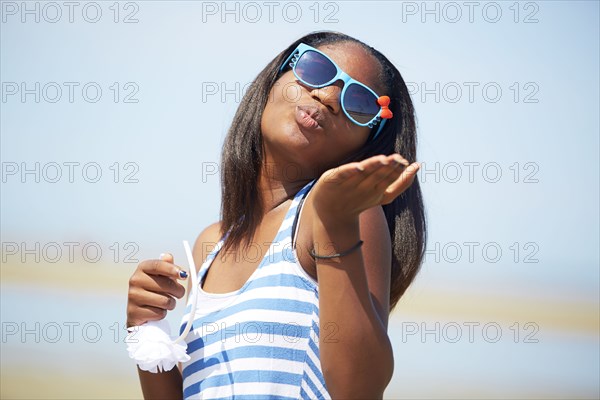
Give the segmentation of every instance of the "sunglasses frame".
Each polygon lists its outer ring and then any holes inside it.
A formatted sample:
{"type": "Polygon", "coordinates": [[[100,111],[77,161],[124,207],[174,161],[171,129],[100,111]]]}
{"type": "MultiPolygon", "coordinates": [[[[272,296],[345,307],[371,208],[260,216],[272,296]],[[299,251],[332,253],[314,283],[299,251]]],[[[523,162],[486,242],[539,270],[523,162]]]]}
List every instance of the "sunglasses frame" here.
{"type": "Polygon", "coordinates": [[[381,118],[380,115],[383,110],[381,106],[378,113],[367,123],[361,123],[352,118],[345,108],[343,100],[347,88],[352,84],[356,84],[366,89],[374,95],[377,100],[380,96],[366,85],[352,78],[339,67],[331,58],[321,51],[304,43],[300,43],[292,53],[287,58],[280,68],[280,73],[288,66],[292,67],[292,70],[296,78],[305,85],[315,88],[320,88],[328,86],[339,80],[344,83],[340,97],[341,108],[349,119],[358,126],[368,126],[370,129],[379,124],[379,128],[373,137],[373,141],[377,137],[385,124],[386,120],[381,118]],[[308,51],[313,51],[323,56],[332,63],[336,70],[336,74],[332,79],[325,83],[318,85],[310,84],[299,77],[296,71],[296,65],[301,56],[308,51]]]}

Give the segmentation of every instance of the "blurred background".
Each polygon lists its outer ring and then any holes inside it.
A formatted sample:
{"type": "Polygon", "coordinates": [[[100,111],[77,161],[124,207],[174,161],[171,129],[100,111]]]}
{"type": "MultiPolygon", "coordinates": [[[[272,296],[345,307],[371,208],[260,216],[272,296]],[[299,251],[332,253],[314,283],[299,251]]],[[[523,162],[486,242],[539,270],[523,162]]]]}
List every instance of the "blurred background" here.
{"type": "MultiPolygon", "coordinates": [[[[598,1],[430,2],[358,1],[290,2],[19,2],[1,2],[0,76],[1,83],[1,320],[2,324],[0,398],[141,398],[136,369],[126,352],[124,323],[128,279],[139,261],[170,251],[187,268],[181,240],[193,241],[203,228],[220,218],[219,158],[223,138],[247,85],[272,58],[297,38],[316,29],[346,32],[383,52],[399,68],[411,92],[418,116],[420,176],[427,209],[429,237],[422,271],[391,316],[389,332],[394,347],[395,371],[386,399],[513,398],[599,398],[599,5],[598,1]]],[[[174,329],[184,312],[182,303],[167,316],[174,329]]]]}

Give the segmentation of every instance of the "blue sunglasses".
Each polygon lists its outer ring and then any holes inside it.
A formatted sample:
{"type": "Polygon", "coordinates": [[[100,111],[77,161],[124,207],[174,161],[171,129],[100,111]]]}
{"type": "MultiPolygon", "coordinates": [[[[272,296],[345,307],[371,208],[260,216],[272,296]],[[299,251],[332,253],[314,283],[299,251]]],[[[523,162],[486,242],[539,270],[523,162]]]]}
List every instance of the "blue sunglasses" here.
{"type": "Polygon", "coordinates": [[[392,112],[388,109],[389,101],[389,96],[379,96],[370,88],[364,84],[352,78],[324,53],[301,42],[280,67],[280,73],[289,65],[298,80],[309,87],[318,88],[328,86],[339,80],[343,81],[344,85],[341,94],[341,107],[348,118],[354,123],[360,126],[367,126],[371,128],[379,124],[377,131],[373,137],[374,140],[383,128],[387,119],[392,118],[392,112]]]}

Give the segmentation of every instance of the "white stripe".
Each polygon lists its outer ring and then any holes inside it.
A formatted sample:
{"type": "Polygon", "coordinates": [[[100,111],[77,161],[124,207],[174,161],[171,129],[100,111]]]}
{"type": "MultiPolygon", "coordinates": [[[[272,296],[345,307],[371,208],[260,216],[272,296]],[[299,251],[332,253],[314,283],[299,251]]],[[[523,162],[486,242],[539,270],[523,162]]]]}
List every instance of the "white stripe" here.
{"type": "MultiPolygon", "coordinates": [[[[318,306],[318,299],[313,291],[308,288],[304,289],[299,289],[295,287],[285,286],[263,286],[246,290],[233,299],[230,297],[225,297],[222,299],[215,299],[209,296],[210,308],[203,307],[207,302],[205,296],[199,292],[198,297],[195,318],[209,314],[219,309],[218,303],[229,306],[234,306],[248,300],[263,299],[275,299],[294,300],[306,302],[318,306]]],[[[271,271],[265,271],[261,277],[267,277],[282,274],[274,269],[271,271]]]]}
{"type": "MultiPolygon", "coordinates": [[[[265,299],[281,299],[302,301],[313,304],[318,307],[319,301],[314,292],[308,289],[304,290],[293,287],[268,286],[244,291],[235,299],[228,297],[223,298],[223,305],[232,306],[248,300],[264,298],[265,299]]],[[[199,296],[197,303],[195,319],[204,316],[220,309],[217,304],[208,308],[204,307],[205,303],[201,292],[199,296]]],[[[277,267],[273,268],[262,268],[260,273],[255,279],[262,277],[266,277],[274,275],[278,275],[286,272],[277,269],[277,267]]],[[[184,314],[181,320],[180,326],[188,320],[189,312],[184,314]]]]}
{"type": "MultiPolygon", "coordinates": [[[[277,322],[285,323],[308,324],[305,321],[312,319],[311,314],[307,314],[295,311],[288,311],[269,309],[246,309],[235,314],[226,316],[213,322],[221,323],[221,321],[226,321],[233,318],[240,321],[262,320],[275,322],[274,315],[281,319],[277,322]],[[241,315],[249,314],[251,315],[241,319],[237,316],[241,315]]],[[[294,291],[281,288],[275,291],[271,288],[267,287],[265,288],[252,289],[252,296],[244,297],[240,296],[239,301],[230,304],[231,307],[239,305],[243,306],[243,302],[255,300],[273,300],[273,302],[281,299],[285,300],[306,302],[308,307],[311,305],[318,307],[318,300],[308,292],[301,290],[294,291]],[[258,293],[255,297],[254,293],[258,293]]],[[[199,302],[194,318],[196,320],[207,315],[200,311],[202,304],[199,302]]],[[[188,322],[189,312],[182,317],[182,322],[188,322]]]]}
{"type": "Polygon", "coordinates": [[[251,371],[260,370],[277,371],[290,372],[302,370],[302,362],[279,359],[249,358],[242,358],[223,363],[217,364],[198,371],[185,378],[184,383],[185,387],[195,384],[209,377],[227,374],[233,371],[251,371]]]}
{"type": "MultiPolygon", "coordinates": [[[[272,262],[267,259],[268,263],[264,265],[258,270],[256,271],[256,275],[253,276],[252,279],[253,280],[270,276],[282,274],[289,274],[298,276],[295,270],[291,264],[291,260],[287,260],[284,258],[283,260],[276,262],[272,262]]],[[[272,257],[271,255],[267,257],[272,257]]]]}
{"type": "MultiPolygon", "coordinates": [[[[307,374],[310,378],[319,392],[325,395],[327,392],[326,388],[322,385],[320,380],[317,377],[310,366],[309,367],[308,362],[305,367],[307,374]]],[[[307,349],[307,356],[312,362],[319,371],[322,371],[321,364],[319,359],[316,354],[308,344],[307,349]]],[[[312,329],[311,332],[311,336],[317,348],[319,348],[319,339],[316,334],[312,329]]],[[[318,317],[313,313],[314,322],[318,324],[318,317]]]]}
{"type": "Polygon", "coordinates": [[[285,230],[292,226],[295,218],[295,213],[291,213],[293,214],[291,215],[283,221],[281,227],[280,232],[285,230]]]}
{"type": "MultiPolygon", "coordinates": [[[[203,323],[201,325],[215,326],[228,328],[233,327],[233,324],[254,321],[258,322],[288,324],[305,327],[312,329],[312,320],[311,315],[290,311],[285,311],[265,309],[247,309],[239,312],[211,322],[207,324],[203,323]]],[[[202,326],[194,329],[195,334],[202,334],[201,330],[202,326]]]]}
{"type": "MultiPolygon", "coordinates": [[[[310,379],[320,393],[326,393],[325,389],[318,378],[317,377],[313,372],[310,366],[306,365],[305,368],[307,374],[310,379]]],[[[320,362],[315,363],[315,359],[311,357],[311,359],[319,369],[320,363],[320,362]]],[[[310,358],[310,353],[313,353],[309,349],[308,353],[310,358]]]]}
{"type": "Polygon", "coordinates": [[[303,278],[303,276],[299,275],[297,269],[293,265],[293,260],[288,260],[284,258],[283,260],[276,262],[271,261],[273,258],[275,253],[277,253],[283,250],[283,247],[278,246],[273,253],[266,255],[267,259],[265,264],[258,269],[254,271],[251,277],[251,281],[262,278],[270,276],[274,276],[282,274],[287,274],[294,275],[300,278],[303,278]]]}
{"type": "Polygon", "coordinates": [[[262,287],[252,288],[250,291],[242,293],[239,297],[239,301],[234,304],[239,304],[243,301],[261,299],[274,299],[293,300],[306,302],[306,303],[318,305],[318,300],[313,292],[306,290],[293,287],[283,286],[266,286],[262,287]]]}
{"type": "Polygon", "coordinates": [[[255,394],[264,394],[265,398],[267,398],[271,395],[287,396],[288,397],[298,398],[299,394],[299,388],[291,385],[265,382],[250,382],[248,383],[234,383],[233,385],[218,387],[207,388],[202,395],[202,397],[192,397],[195,398],[207,399],[225,397],[230,397],[234,395],[255,394]]]}
{"type": "Polygon", "coordinates": [[[310,399],[315,399],[319,397],[312,391],[312,390],[308,384],[304,379],[301,387],[302,387],[310,399]]]}
{"type": "MultiPolygon", "coordinates": [[[[282,336],[278,335],[265,335],[257,336],[250,338],[246,341],[242,340],[235,340],[236,338],[229,337],[225,342],[218,341],[204,348],[199,349],[191,354],[190,353],[191,359],[186,365],[203,358],[211,357],[222,351],[230,351],[237,348],[252,345],[275,347],[283,349],[290,349],[302,352],[305,348],[306,344],[306,340],[301,340],[295,343],[291,343],[282,336]]],[[[271,360],[266,358],[265,362],[269,362],[271,360]]]]}
{"type": "MultiPolygon", "coordinates": [[[[206,335],[203,339],[210,338],[216,341],[204,347],[197,349],[191,353],[188,353],[191,357],[190,363],[202,358],[214,356],[214,355],[223,351],[228,351],[239,347],[248,346],[263,346],[278,347],[284,349],[289,349],[299,351],[305,351],[308,344],[308,339],[294,337],[275,334],[268,332],[257,333],[245,332],[239,327],[237,328],[229,326],[229,331],[221,331],[206,335]],[[216,335],[211,338],[210,335],[216,335]]],[[[195,333],[191,333],[187,336],[190,340],[194,340],[199,337],[195,333]]],[[[211,326],[205,326],[206,330],[210,332],[211,326]]]]}
{"type": "MultiPolygon", "coordinates": [[[[324,394],[328,392],[325,387],[321,383],[321,382],[315,374],[310,366],[306,363],[305,369],[308,376],[312,381],[315,386],[319,392],[324,394]]],[[[321,364],[320,360],[316,356],[316,355],[309,345],[307,351],[307,355],[318,370],[322,372],[321,364]]],[[[318,342],[316,342],[317,348],[318,346],[318,342]]]]}

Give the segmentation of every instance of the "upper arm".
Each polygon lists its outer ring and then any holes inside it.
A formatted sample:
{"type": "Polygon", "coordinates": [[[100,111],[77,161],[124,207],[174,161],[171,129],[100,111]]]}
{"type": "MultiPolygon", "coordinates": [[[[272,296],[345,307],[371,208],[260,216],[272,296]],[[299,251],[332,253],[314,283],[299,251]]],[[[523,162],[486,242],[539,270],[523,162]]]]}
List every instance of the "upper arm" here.
{"type": "Polygon", "coordinates": [[[359,217],[360,228],[361,236],[364,242],[362,249],[365,271],[372,300],[377,313],[386,329],[388,324],[392,258],[391,253],[391,240],[388,226],[382,206],[376,206],[362,212],[359,217]]]}

